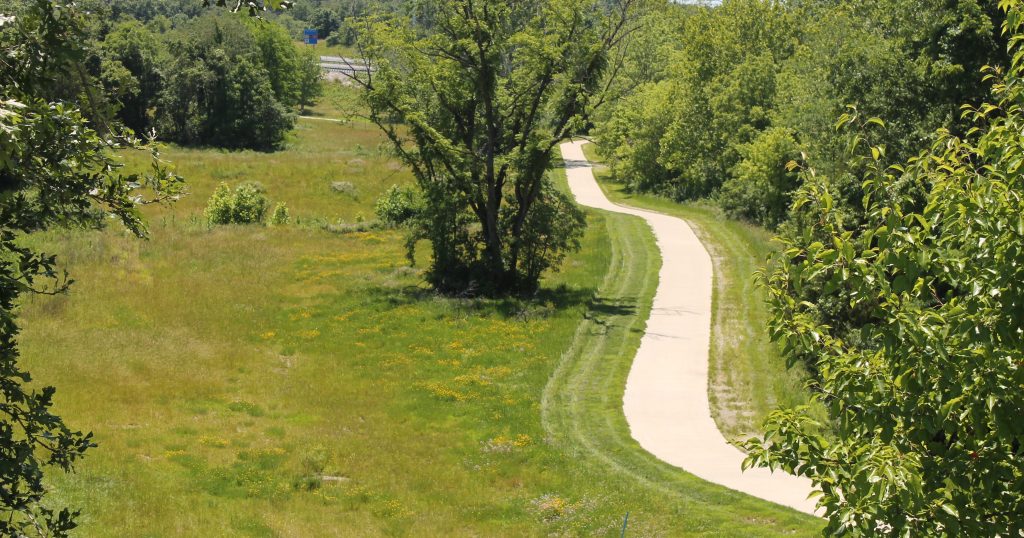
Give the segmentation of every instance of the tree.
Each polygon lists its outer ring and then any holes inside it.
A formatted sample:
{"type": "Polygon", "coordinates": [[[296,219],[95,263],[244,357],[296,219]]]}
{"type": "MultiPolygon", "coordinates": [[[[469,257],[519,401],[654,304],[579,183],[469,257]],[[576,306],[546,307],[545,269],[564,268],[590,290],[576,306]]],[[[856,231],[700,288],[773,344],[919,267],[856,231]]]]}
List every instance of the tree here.
{"type": "Polygon", "coordinates": [[[298,88],[298,103],[300,107],[300,112],[304,113],[306,107],[323,94],[323,86],[324,72],[319,57],[313,49],[304,49],[298,54],[297,61],[296,81],[298,88]]]}
{"type": "Polygon", "coordinates": [[[775,228],[787,218],[793,192],[799,185],[798,174],[788,168],[789,163],[799,158],[799,148],[791,130],[775,127],[762,132],[749,144],[738,146],[741,159],[732,172],[732,177],[724,183],[719,194],[720,205],[730,216],[751,221],[771,229],[775,228]]]}
{"type": "Polygon", "coordinates": [[[739,149],[772,125],[772,113],[775,107],[776,78],[781,62],[790,55],[801,24],[793,9],[784,2],[757,0],[727,0],[719,6],[682,6],[670,2],[660,8],[661,22],[644,27],[646,32],[658,32],[660,36],[642,36],[639,41],[657,43],[667,35],[673,37],[659,47],[660,68],[642,67],[651,61],[638,53],[627,53],[626,72],[631,73],[639,67],[654,80],[640,84],[597,121],[596,135],[609,157],[614,177],[640,190],[662,194],[678,199],[691,199],[710,195],[728,179],[740,158],[739,149]],[[651,121],[643,124],[627,118],[644,116],[651,121]],[[664,28],[666,21],[672,21],[675,31],[664,28]],[[643,145],[647,151],[634,151],[634,144],[643,145]]]}
{"type": "Polygon", "coordinates": [[[292,107],[299,104],[300,83],[299,78],[300,69],[298,53],[285,29],[279,25],[260,20],[253,25],[252,32],[256,45],[259,50],[260,62],[266,71],[276,100],[286,107],[292,107]]]}
{"type": "MultiPolygon", "coordinates": [[[[279,147],[294,124],[294,117],[278,99],[270,73],[263,63],[267,56],[280,59],[288,56],[265,53],[248,26],[237,20],[229,18],[209,18],[200,20],[192,26],[190,33],[172,46],[178,51],[177,61],[168,69],[157,112],[158,132],[167,139],[184,144],[207,144],[219,147],[270,150],[279,147]]],[[[275,63],[275,73],[282,91],[291,94],[293,86],[294,70],[284,71],[279,63],[275,63]]],[[[288,41],[265,46],[286,46],[294,56],[294,46],[288,41]]],[[[280,60],[291,65],[290,61],[280,60]]]]}
{"type": "Polygon", "coordinates": [[[314,12],[310,20],[310,24],[314,30],[316,29],[320,38],[325,39],[340,28],[341,24],[340,18],[336,12],[326,7],[321,7],[314,12]]]}
{"type": "Polygon", "coordinates": [[[634,82],[595,121],[595,134],[608,158],[614,178],[635,188],[680,199],[711,197],[733,209],[739,204],[763,214],[774,201],[732,200],[728,196],[754,194],[756,187],[737,183],[741,153],[769,128],[789,129],[801,149],[815,161],[817,171],[831,178],[837,188],[836,203],[856,214],[863,196],[858,179],[862,172],[845,158],[845,140],[833,130],[834,120],[851,104],[868,116],[884,117],[889,127],[883,135],[891,162],[902,162],[929,144],[936,129],[943,127],[961,135],[963,127],[955,111],[961,103],[977,104],[985,95],[979,72],[984,63],[1005,63],[1005,47],[996,29],[1001,18],[995,3],[981,0],[839,0],[826,2],[798,0],[725,0],[712,7],[665,3],[658,12],[660,21],[643,26],[636,42],[646,44],[647,53],[625,50],[624,79],[634,82]],[[651,117],[652,123],[630,122],[628,118],[651,117]],[[652,97],[671,92],[669,99],[652,97]],[[649,56],[658,59],[653,69],[649,56]]]}
{"type": "Polygon", "coordinates": [[[560,141],[586,127],[588,114],[602,104],[602,77],[608,66],[608,51],[630,32],[636,0],[624,0],[613,4],[591,0],[535,0],[511,3],[494,0],[430,0],[421,4],[416,26],[399,17],[368,19],[363,25],[360,47],[376,70],[371,76],[356,80],[365,87],[370,119],[380,126],[406,164],[411,167],[426,201],[420,232],[432,242],[433,260],[429,279],[442,290],[526,291],[536,286],[541,271],[559,262],[565,251],[577,245],[584,219],[564,195],[549,186],[553,150],[560,141]],[[531,243],[543,239],[543,249],[531,243]]]}
{"type": "Polygon", "coordinates": [[[109,87],[117,86],[111,93],[120,103],[118,117],[125,125],[142,134],[151,125],[150,110],[155,107],[163,81],[161,66],[167,62],[163,44],[155,34],[136,19],[120,23],[105,37],[101,45],[101,53],[104,62],[103,75],[105,82],[113,80],[124,80],[122,84],[104,84],[109,87]],[[128,76],[125,80],[110,74],[117,72],[122,67],[128,76]]]}
{"type": "MultiPolygon", "coordinates": [[[[779,411],[769,416],[764,437],[748,442],[749,464],[779,467],[811,478],[823,492],[819,502],[829,519],[824,535],[1016,536],[1024,532],[1024,362],[1024,292],[1019,285],[1024,277],[1024,178],[1020,170],[1024,149],[1020,134],[1024,128],[1024,67],[1021,63],[1024,16],[1019,0],[1007,0],[1005,30],[1010,37],[1010,71],[990,70],[996,104],[964,107],[964,116],[972,126],[962,138],[942,129],[930,149],[900,166],[884,167],[884,145],[863,149],[863,216],[852,220],[836,206],[833,183],[809,169],[803,172],[803,185],[795,195],[793,227],[783,236],[784,248],[773,271],[765,276],[770,298],[772,337],[782,343],[789,360],[813,360],[819,373],[812,388],[830,413],[831,424],[818,424],[801,409],[779,411]]],[[[867,128],[884,124],[847,114],[842,122],[867,128]]],[[[854,147],[863,148],[866,134],[853,137],[854,147]]]]}

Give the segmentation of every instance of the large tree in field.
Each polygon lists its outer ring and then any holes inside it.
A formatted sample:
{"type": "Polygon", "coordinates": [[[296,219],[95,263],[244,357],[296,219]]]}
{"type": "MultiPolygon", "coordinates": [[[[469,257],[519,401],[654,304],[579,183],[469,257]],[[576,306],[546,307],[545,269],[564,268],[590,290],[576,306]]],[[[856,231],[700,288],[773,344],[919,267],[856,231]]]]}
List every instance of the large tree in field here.
{"type": "Polygon", "coordinates": [[[371,120],[381,127],[417,179],[426,201],[418,228],[419,236],[430,240],[433,250],[432,283],[445,290],[520,291],[534,289],[543,270],[557,264],[566,251],[578,245],[584,223],[582,214],[552,185],[548,176],[555,146],[568,136],[586,129],[588,114],[601,104],[601,96],[610,76],[610,50],[630,32],[636,0],[530,0],[511,2],[496,0],[428,0],[420,4],[414,22],[399,18],[378,18],[363,22],[361,49],[376,71],[357,82],[365,86],[371,120]]]}
{"type": "MultiPolygon", "coordinates": [[[[181,179],[165,169],[154,149],[152,170],[146,174],[126,174],[115,155],[131,149],[145,149],[145,144],[108,117],[110,108],[103,100],[103,86],[89,77],[83,64],[87,39],[84,16],[73,0],[28,0],[20,2],[0,2],[0,536],[64,536],[76,526],[74,510],[52,507],[43,479],[47,466],[68,471],[94,444],[92,436],[72,429],[53,410],[54,387],[34,385],[28,372],[18,362],[16,308],[24,294],[65,292],[71,282],[59,269],[56,257],[25,246],[24,235],[56,227],[100,227],[111,217],[141,238],[147,232],[137,208],[140,204],[160,202],[173,198],[181,189],[181,179]]],[[[231,7],[259,10],[264,3],[244,2],[231,7]]]]}
{"type": "MultiPolygon", "coordinates": [[[[1019,0],[1005,0],[1012,64],[1008,72],[990,71],[996,103],[964,108],[965,118],[974,126],[962,138],[941,130],[933,147],[901,166],[884,167],[884,146],[863,151],[863,219],[852,219],[834,203],[838,194],[832,182],[808,170],[795,197],[793,227],[785,233],[777,266],[766,278],[771,303],[773,337],[782,342],[791,360],[809,360],[819,372],[812,388],[831,415],[830,424],[817,423],[802,409],[776,412],[768,420],[765,438],[749,442],[750,463],[783,467],[813,479],[822,492],[820,502],[829,517],[825,535],[972,536],[1024,536],[1024,241],[1024,63],[1024,15],[1019,0]]],[[[856,115],[847,115],[843,121],[856,123],[856,115]]],[[[862,128],[883,123],[870,119],[862,128]]]]}

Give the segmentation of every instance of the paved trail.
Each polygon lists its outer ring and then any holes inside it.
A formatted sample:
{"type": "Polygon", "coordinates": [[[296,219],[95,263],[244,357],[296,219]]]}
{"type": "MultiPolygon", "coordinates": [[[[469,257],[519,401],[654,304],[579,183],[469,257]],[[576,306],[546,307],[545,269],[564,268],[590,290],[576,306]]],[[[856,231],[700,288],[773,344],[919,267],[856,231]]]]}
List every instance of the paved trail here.
{"type": "Polygon", "coordinates": [[[814,513],[814,502],[806,499],[812,488],[810,480],[760,468],[740,471],[745,454],[726,441],[711,416],[708,394],[708,372],[712,300],[712,260],[685,220],[659,213],[612,204],[603,194],[582,151],[583,141],[562,143],[561,151],[566,163],[569,185],[579,204],[599,209],[638,216],[647,221],[654,233],[662,258],[662,267],[650,317],[628,377],[624,398],[624,412],[633,438],[645,449],[660,459],[708,481],[808,513],[814,513]]]}

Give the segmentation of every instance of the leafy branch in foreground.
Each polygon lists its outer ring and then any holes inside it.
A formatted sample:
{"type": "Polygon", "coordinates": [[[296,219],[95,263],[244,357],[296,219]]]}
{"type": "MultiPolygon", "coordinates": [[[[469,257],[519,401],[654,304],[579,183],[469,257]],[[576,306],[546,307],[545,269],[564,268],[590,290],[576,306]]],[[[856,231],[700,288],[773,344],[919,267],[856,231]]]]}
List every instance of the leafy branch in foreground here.
{"type": "MultiPolygon", "coordinates": [[[[764,276],[772,312],[771,331],[792,361],[812,358],[817,368],[816,397],[829,409],[831,424],[815,423],[803,409],[777,411],[767,420],[764,438],[748,442],[748,465],[779,467],[812,478],[822,492],[819,502],[829,519],[824,535],[1019,536],[1024,530],[1024,345],[1024,216],[1024,145],[1019,134],[1024,131],[1024,53],[1020,1],[1003,1],[1013,63],[1007,73],[990,69],[996,103],[964,108],[964,117],[974,125],[963,138],[941,130],[933,147],[901,166],[884,167],[885,147],[867,147],[864,158],[864,220],[852,225],[835,203],[829,181],[806,169],[793,208],[797,225],[781,238],[784,246],[773,272],[764,276]]],[[[864,147],[865,139],[858,135],[854,145],[864,147]]],[[[843,123],[859,121],[852,114],[843,123]]]]}

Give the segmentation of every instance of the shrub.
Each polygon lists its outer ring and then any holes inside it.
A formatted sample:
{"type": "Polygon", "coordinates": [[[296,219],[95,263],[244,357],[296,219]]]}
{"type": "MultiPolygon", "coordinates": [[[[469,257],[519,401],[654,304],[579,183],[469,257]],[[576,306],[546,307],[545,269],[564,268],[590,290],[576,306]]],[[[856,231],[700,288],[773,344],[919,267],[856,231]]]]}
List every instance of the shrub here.
{"type": "Polygon", "coordinates": [[[211,224],[227,224],[232,222],[232,216],[233,194],[229,186],[225,183],[221,183],[217,188],[209,200],[204,213],[206,217],[211,224]]]}
{"type": "Polygon", "coordinates": [[[270,224],[276,226],[281,226],[289,224],[291,220],[290,213],[286,204],[280,201],[275,207],[272,214],[270,224]]]}
{"type": "Polygon", "coordinates": [[[258,223],[263,222],[266,213],[269,207],[269,202],[258,186],[251,184],[242,184],[236,189],[232,208],[233,222],[237,224],[258,223]]]}
{"type": "Polygon", "coordinates": [[[718,197],[719,204],[732,217],[745,219],[770,228],[778,226],[786,217],[791,203],[792,193],[798,186],[798,178],[796,172],[787,169],[787,164],[799,157],[799,147],[791,132],[783,128],[773,128],[759,134],[752,143],[739,147],[741,160],[733,169],[734,176],[724,183],[718,197]]]}
{"type": "Polygon", "coordinates": [[[262,223],[270,203],[258,185],[250,183],[239,185],[233,192],[227,184],[221,183],[210,198],[204,214],[211,224],[239,224],[262,223]]]}
{"type": "Polygon", "coordinates": [[[375,212],[379,220],[389,225],[395,226],[407,223],[417,214],[416,197],[412,188],[395,185],[384,192],[375,204],[375,212]]]}

